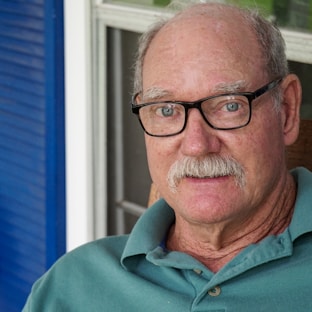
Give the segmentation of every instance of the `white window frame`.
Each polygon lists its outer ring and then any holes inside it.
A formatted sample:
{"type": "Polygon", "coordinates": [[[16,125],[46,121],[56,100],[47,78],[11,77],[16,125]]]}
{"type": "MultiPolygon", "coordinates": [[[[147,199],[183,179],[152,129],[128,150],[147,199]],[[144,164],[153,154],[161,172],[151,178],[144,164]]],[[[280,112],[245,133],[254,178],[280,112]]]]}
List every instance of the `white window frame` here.
{"type": "MultiPolygon", "coordinates": [[[[106,205],[107,196],[106,165],[107,144],[106,131],[106,92],[105,88],[106,82],[106,35],[108,27],[137,32],[143,32],[162,15],[169,13],[160,8],[121,4],[107,3],[100,0],[87,1],[81,0],[64,0],[65,17],[66,105],[66,158],[67,190],[67,251],[83,243],[107,235],[106,218],[107,214],[106,205]]],[[[305,63],[312,64],[312,34],[290,30],[280,29],[286,42],[286,51],[288,60],[305,63]]]]}

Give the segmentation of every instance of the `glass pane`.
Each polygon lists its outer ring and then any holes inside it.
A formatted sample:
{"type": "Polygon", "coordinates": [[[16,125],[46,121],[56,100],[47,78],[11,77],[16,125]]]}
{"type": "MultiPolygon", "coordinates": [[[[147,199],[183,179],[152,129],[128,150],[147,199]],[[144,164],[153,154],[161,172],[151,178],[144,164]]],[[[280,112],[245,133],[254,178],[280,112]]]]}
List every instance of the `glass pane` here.
{"type": "Polygon", "coordinates": [[[310,0],[291,0],[293,1],[287,0],[273,1],[273,14],[277,17],[277,21],[278,25],[283,26],[287,26],[296,29],[303,29],[312,30],[312,1],[310,0]]]}
{"type": "Polygon", "coordinates": [[[133,216],[128,213],[121,214],[117,212],[118,203],[117,190],[123,190],[123,200],[146,207],[151,183],[147,164],[143,132],[136,117],[132,113],[130,107],[130,103],[133,86],[133,65],[139,34],[130,31],[108,28],[108,44],[107,67],[108,83],[107,87],[108,97],[108,123],[107,127],[108,135],[108,203],[109,215],[108,234],[112,235],[117,233],[118,224],[122,223],[124,233],[129,232],[137,217],[133,216]],[[119,114],[117,99],[121,97],[117,95],[121,94],[122,107],[121,112],[122,124],[115,124],[116,114],[119,114]],[[123,154],[121,158],[116,156],[116,145],[122,144],[123,154]],[[115,134],[122,129],[122,142],[117,141],[121,139],[115,134]],[[122,171],[121,181],[118,182],[117,171],[122,171]],[[120,81],[116,80],[116,75],[121,77],[120,81]],[[117,163],[120,158],[122,163],[117,163]]]}
{"type": "Polygon", "coordinates": [[[165,6],[169,4],[170,2],[170,0],[130,0],[114,1],[114,0],[111,2],[121,2],[131,4],[150,5],[161,6],[165,6]]]}
{"type": "Polygon", "coordinates": [[[277,25],[297,30],[305,30],[312,31],[312,0],[233,0],[229,2],[238,4],[244,6],[252,7],[256,6],[263,10],[269,17],[276,21],[277,25]]]}
{"type": "Polygon", "coordinates": [[[303,119],[312,119],[312,88],[310,87],[311,83],[310,81],[310,77],[312,77],[312,65],[303,63],[293,62],[289,61],[289,63],[290,71],[298,75],[301,81],[302,85],[303,92],[302,96],[301,117],[303,119]]]}
{"type": "Polygon", "coordinates": [[[127,212],[124,212],[124,219],[125,233],[130,233],[133,227],[137,221],[138,219],[138,217],[131,214],[127,212]]]}

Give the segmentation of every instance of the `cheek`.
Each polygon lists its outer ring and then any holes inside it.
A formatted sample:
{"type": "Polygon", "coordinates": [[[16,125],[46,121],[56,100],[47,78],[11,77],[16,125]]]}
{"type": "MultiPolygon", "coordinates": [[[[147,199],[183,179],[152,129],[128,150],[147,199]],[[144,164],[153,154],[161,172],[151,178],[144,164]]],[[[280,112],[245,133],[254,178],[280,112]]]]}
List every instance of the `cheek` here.
{"type": "Polygon", "coordinates": [[[145,139],[147,158],[148,165],[151,177],[154,183],[155,182],[159,182],[156,180],[158,180],[157,176],[163,174],[159,172],[163,170],[163,156],[161,155],[165,152],[163,152],[160,144],[156,141],[160,138],[156,138],[150,137],[146,135],[145,139]]]}
{"type": "Polygon", "coordinates": [[[281,166],[283,166],[284,148],[282,131],[277,119],[269,121],[263,122],[256,127],[253,128],[246,137],[242,138],[240,145],[242,150],[241,159],[242,163],[245,165],[247,173],[248,173],[257,180],[265,176],[270,176],[272,172],[281,170],[281,166]]]}
{"type": "Polygon", "coordinates": [[[166,143],[167,139],[157,138],[151,137],[146,135],[145,140],[146,144],[147,156],[148,164],[151,177],[154,183],[159,184],[162,180],[166,179],[167,173],[171,164],[172,145],[166,143]]]}

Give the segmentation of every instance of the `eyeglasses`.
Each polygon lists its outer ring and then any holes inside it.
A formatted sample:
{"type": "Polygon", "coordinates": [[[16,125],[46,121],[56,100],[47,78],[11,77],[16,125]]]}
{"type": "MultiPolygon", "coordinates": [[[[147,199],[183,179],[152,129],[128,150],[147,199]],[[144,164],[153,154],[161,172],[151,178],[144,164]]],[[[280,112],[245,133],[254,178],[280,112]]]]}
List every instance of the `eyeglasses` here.
{"type": "Polygon", "coordinates": [[[150,102],[141,104],[137,104],[139,93],[134,95],[131,102],[132,112],[138,116],[141,125],[143,129],[148,135],[158,137],[165,137],[177,135],[185,129],[187,121],[188,110],[194,108],[198,109],[206,123],[214,129],[221,130],[231,130],[241,128],[249,124],[251,117],[252,107],[251,105],[253,100],[276,87],[281,82],[282,78],[274,80],[253,92],[247,92],[229,93],[207,97],[193,102],[173,101],[150,102]]]}

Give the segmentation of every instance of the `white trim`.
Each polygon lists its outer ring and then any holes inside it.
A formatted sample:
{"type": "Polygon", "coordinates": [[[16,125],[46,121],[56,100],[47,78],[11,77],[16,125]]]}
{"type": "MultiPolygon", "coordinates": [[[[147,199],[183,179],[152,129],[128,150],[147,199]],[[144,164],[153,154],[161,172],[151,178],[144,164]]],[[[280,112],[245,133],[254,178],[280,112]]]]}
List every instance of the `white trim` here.
{"type": "MultiPolygon", "coordinates": [[[[168,16],[171,14],[163,8],[147,7],[136,5],[115,4],[107,3],[98,3],[96,11],[97,18],[101,20],[108,26],[138,32],[144,32],[148,27],[152,23],[162,16],[168,16]]],[[[312,64],[312,33],[307,33],[284,29],[280,29],[285,40],[287,48],[286,50],[288,59],[294,61],[305,63],[312,64]]]]}
{"type": "Polygon", "coordinates": [[[95,19],[93,22],[93,61],[92,63],[93,73],[92,77],[93,95],[92,107],[90,104],[90,109],[92,109],[93,141],[93,155],[92,159],[93,165],[93,169],[92,176],[94,188],[93,193],[93,206],[94,220],[93,227],[94,239],[100,238],[107,235],[107,217],[108,213],[107,204],[107,133],[106,127],[107,113],[106,99],[107,95],[106,70],[106,61],[107,55],[106,51],[107,47],[107,28],[103,21],[95,19]]]}
{"type": "Polygon", "coordinates": [[[90,112],[91,103],[90,98],[90,42],[90,6],[89,1],[81,0],[64,0],[65,34],[65,92],[66,136],[66,242],[68,251],[88,241],[93,239],[92,190],[92,154],[90,120],[91,117],[90,112]]]}
{"type": "Polygon", "coordinates": [[[295,61],[303,63],[312,64],[312,33],[306,33],[289,30],[285,29],[281,29],[282,34],[285,39],[286,45],[286,50],[287,58],[292,61],[295,61]]]}
{"type": "Polygon", "coordinates": [[[115,4],[107,3],[102,3],[97,5],[96,10],[96,18],[102,21],[106,26],[113,27],[136,32],[143,32],[154,22],[158,19],[163,16],[169,16],[170,14],[161,8],[153,7],[153,8],[136,5],[115,4]]]}

